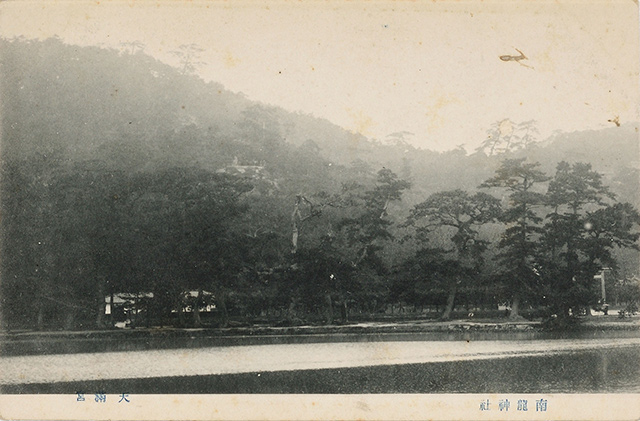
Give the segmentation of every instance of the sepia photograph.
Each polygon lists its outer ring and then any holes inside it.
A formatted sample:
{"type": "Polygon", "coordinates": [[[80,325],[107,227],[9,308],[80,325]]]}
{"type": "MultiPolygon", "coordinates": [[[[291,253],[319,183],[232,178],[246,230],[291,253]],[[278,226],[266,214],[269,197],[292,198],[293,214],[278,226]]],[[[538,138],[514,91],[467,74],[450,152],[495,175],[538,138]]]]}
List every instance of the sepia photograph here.
{"type": "MultiPolygon", "coordinates": [[[[100,418],[100,408],[116,409],[122,420],[147,410],[172,419],[179,416],[148,401],[171,395],[181,405],[194,394],[209,400],[231,396],[336,399],[353,409],[343,417],[415,419],[416,414],[376,412],[377,396],[385,402],[422,395],[436,411],[440,400],[476,419],[557,419],[574,404],[576,420],[605,409],[584,394],[640,401],[640,36],[637,1],[378,1],[194,0],[8,1],[0,7],[0,417],[33,417],[26,397],[41,396],[58,400],[67,419],[100,418]]],[[[314,414],[310,399],[303,413],[273,412],[268,419],[334,417],[314,414]]],[[[612,408],[608,419],[640,418],[640,405],[612,408]]],[[[231,417],[219,412],[192,416],[192,420],[231,417]]],[[[236,416],[263,420],[263,413],[236,416]]],[[[440,419],[436,412],[418,417],[440,419]]],[[[46,410],[35,418],[50,419],[46,410]]]]}

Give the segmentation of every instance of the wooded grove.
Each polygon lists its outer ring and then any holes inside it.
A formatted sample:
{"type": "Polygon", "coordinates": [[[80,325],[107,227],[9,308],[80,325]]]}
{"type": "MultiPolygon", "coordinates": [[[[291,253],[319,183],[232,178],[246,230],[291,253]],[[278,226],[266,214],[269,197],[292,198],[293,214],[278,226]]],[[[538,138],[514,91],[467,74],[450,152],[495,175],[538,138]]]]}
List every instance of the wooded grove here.
{"type": "Polygon", "coordinates": [[[140,48],[111,49],[72,46],[54,38],[44,41],[0,40],[1,100],[0,265],[2,322],[7,329],[103,329],[129,317],[134,326],[226,326],[242,323],[297,324],[304,323],[343,323],[405,312],[447,319],[459,312],[497,311],[499,304],[510,307],[509,316],[570,317],[601,304],[600,283],[593,279],[606,267],[610,300],[638,301],[638,291],[628,286],[638,273],[639,177],[637,127],[627,125],[589,132],[559,133],[548,139],[536,139],[535,121],[519,123],[509,137],[501,136],[497,123],[488,121],[489,139],[472,154],[459,149],[441,153],[415,148],[399,134],[383,141],[367,139],[314,117],[256,103],[192,74],[198,50],[185,50],[182,68],[172,68],[144,54],[140,48]],[[128,303],[116,315],[114,296],[130,297],[128,303]]]}

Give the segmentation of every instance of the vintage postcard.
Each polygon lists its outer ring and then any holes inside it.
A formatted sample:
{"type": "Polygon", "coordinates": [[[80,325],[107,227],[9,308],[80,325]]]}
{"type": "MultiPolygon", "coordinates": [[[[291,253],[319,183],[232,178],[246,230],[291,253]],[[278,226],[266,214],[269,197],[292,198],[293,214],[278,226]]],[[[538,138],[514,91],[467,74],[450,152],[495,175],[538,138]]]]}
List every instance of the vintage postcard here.
{"type": "Polygon", "coordinates": [[[189,420],[230,419],[640,419],[640,36],[637,1],[292,1],[276,0],[52,1],[1,1],[0,7],[0,419],[154,419],[189,420]]]}

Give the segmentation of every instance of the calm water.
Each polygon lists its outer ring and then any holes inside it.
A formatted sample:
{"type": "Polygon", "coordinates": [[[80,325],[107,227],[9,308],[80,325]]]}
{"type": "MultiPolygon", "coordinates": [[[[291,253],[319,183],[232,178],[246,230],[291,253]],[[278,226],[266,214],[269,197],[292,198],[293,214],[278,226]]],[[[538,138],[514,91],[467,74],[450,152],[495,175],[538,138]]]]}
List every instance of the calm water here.
{"type": "Polygon", "coordinates": [[[640,336],[640,330],[598,330],[563,332],[551,332],[531,330],[523,331],[472,331],[394,333],[350,333],[262,335],[230,336],[210,335],[199,332],[180,331],[152,332],[135,331],[108,332],[84,336],[50,335],[22,337],[18,335],[4,340],[0,340],[0,356],[61,354],[82,353],[136,351],[156,349],[175,349],[232,346],[283,344],[366,342],[403,341],[502,341],[572,339],[573,340],[631,338],[640,336]]]}
{"type": "MultiPolygon", "coordinates": [[[[345,368],[214,375],[162,377],[138,379],[117,379],[22,385],[5,385],[0,388],[1,393],[67,393],[103,391],[110,394],[120,393],[124,390],[133,394],[170,393],[174,394],[255,393],[321,393],[325,394],[360,393],[640,393],[640,349],[636,346],[562,352],[531,356],[518,356],[467,361],[432,362],[428,363],[345,368]]],[[[170,353],[179,351],[166,350],[170,353]]]]}
{"type": "Polygon", "coordinates": [[[196,390],[204,390],[208,393],[360,393],[636,393],[640,392],[640,351],[636,348],[613,349],[607,352],[584,352],[537,357],[520,357],[497,359],[357,368],[333,370],[320,370],[292,373],[263,373],[259,375],[214,376],[201,378],[183,378],[169,386],[176,393],[202,393],[196,390]]]}

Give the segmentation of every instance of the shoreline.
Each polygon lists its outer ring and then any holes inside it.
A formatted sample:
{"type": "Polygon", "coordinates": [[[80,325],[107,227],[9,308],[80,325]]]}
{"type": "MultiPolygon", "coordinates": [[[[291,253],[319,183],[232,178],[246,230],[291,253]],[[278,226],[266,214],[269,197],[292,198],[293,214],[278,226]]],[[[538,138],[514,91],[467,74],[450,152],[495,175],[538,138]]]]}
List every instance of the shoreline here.
{"type": "Polygon", "coordinates": [[[342,325],[311,325],[280,327],[264,326],[217,328],[147,328],[94,330],[90,331],[6,332],[0,333],[0,357],[35,355],[135,351],[178,348],[193,349],[208,347],[241,346],[278,344],[395,341],[475,340],[516,340],[557,339],[588,337],[640,337],[640,318],[635,317],[624,319],[602,316],[588,318],[572,329],[560,330],[545,330],[539,320],[499,320],[401,321],[365,322],[342,325]]]}
{"type": "MultiPolygon", "coordinates": [[[[322,325],[306,324],[286,326],[277,326],[257,323],[250,325],[222,327],[204,326],[200,327],[180,328],[168,326],[163,327],[112,328],[88,330],[45,330],[41,331],[29,330],[0,331],[0,342],[9,339],[33,337],[54,337],[58,336],[68,338],[76,336],[86,338],[105,335],[131,336],[142,335],[154,336],[160,334],[172,335],[180,332],[191,335],[206,332],[207,335],[234,336],[258,335],[354,333],[410,333],[463,331],[472,330],[483,331],[506,330],[544,330],[542,319],[529,320],[524,318],[519,320],[501,319],[458,319],[445,321],[417,319],[378,321],[361,321],[342,324],[322,325]]],[[[636,316],[622,319],[615,316],[591,316],[576,319],[577,323],[572,330],[588,330],[605,328],[609,330],[640,330],[640,317],[636,316]]]]}

